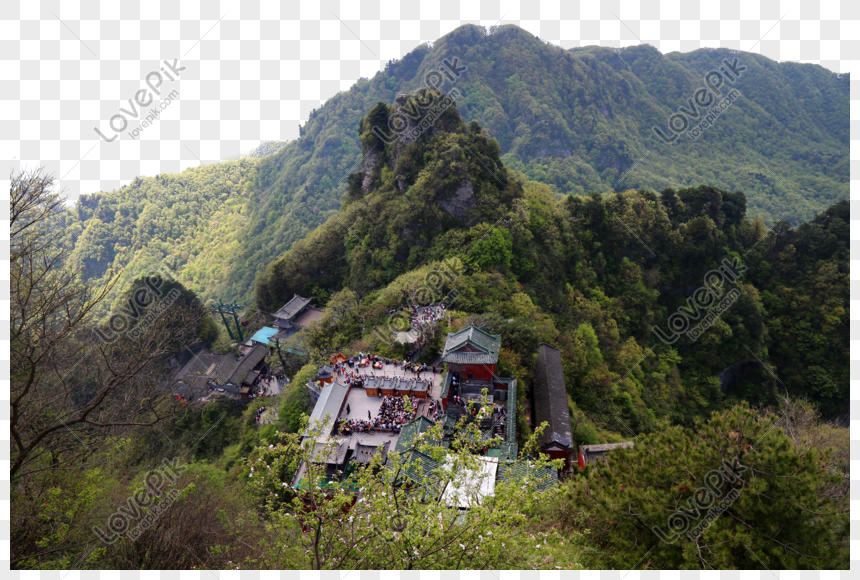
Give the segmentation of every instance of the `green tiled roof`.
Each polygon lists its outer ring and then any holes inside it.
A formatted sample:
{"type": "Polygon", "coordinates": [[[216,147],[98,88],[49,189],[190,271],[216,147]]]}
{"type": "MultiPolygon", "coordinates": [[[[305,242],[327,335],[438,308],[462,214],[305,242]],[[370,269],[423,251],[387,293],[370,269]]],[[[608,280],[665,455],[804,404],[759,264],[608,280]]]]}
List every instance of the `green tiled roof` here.
{"type": "MultiPolygon", "coordinates": [[[[410,480],[415,483],[422,484],[427,476],[430,476],[443,465],[426,454],[414,450],[407,453],[402,454],[398,462],[400,471],[399,478],[410,480]]],[[[396,471],[392,461],[388,461],[386,468],[393,472],[396,471]]]]}
{"type": "Polygon", "coordinates": [[[512,462],[500,462],[497,472],[497,482],[521,482],[525,483],[528,476],[528,482],[534,491],[544,491],[550,489],[558,484],[558,478],[557,471],[550,466],[539,469],[537,469],[532,461],[516,461],[512,462]]]}
{"type": "Polygon", "coordinates": [[[445,355],[442,360],[447,363],[460,364],[471,364],[476,365],[487,364],[487,365],[496,363],[498,359],[498,353],[464,352],[452,352],[445,355]]]}
{"type": "Polygon", "coordinates": [[[472,325],[456,333],[449,333],[443,350],[442,361],[460,364],[493,364],[497,362],[501,341],[501,336],[487,333],[472,325]],[[453,352],[467,345],[474,347],[480,352],[453,352]]]}
{"type": "Polygon", "coordinates": [[[483,431],[482,434],[482,440],[484,441],[488,441],[493,439],[494,437],[493,428],[492,426],[488,429],[483,431]]]}
{"type": "Polygon", "coordinates": [[[500,445],[500,459],[503,461],[516,461],[518,452],[518,445],[515,441],[513,442],[505,442],[500,445]]]}
{"type": "Polygon", "coordinates": [[[446,399],[448,396],[451,384],[452,376],[451,372],[446,372],[442,378],[440,397],[440,399],[446,399]]]}
{"type": "Polygon", "coordinates": [[[461,407],[455,406],[449,406],[444,415],[443,432],[445,436],[452,436],[461,418],[466,417],[465,421],[467,424],[474,420],[472,415],[467,411],[461,407]]]}
{"type": "Polygon", "coordinates": [[[434,426],[436,423],[427,417],[422,415],[410,421],[402,427],[398,440],[395,447],[395,452],[402,452],[409,448],[415,438],[420,434],[425,432],[434,426]]]}
{"type": "Polygon", "coordinates": [[[485,453],[485,456],[492,457],[497,457],[502,462],[513,462],[517,460],[518,446],[516,442],[512,443],[503,442],[492,447],[485,453]]]}
{"type": "Polygon", "coordinates": [[[506,425],[506,442],[516,444],[516,423],[517,411],[516,407],[517,393],[517,380],[512,378],[510,379],[499,379],[503,382],[507,382],[509,386],[507,398],[508,406],[508,411],[506,425]]]}

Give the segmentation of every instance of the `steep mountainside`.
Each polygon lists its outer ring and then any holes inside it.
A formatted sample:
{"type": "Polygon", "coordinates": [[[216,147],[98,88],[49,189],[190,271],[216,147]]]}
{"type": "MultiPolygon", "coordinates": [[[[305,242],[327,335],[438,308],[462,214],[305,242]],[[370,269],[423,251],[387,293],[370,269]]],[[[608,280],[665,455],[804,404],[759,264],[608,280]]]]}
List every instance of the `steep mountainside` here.
{"type": "MultiPolygon", "coordinates": [[[[768,224],[782,215],[793,224],[808,220],[848,194],[848,75],[835,75],[816,65],[774,62],[765,57],[726,50],[704,49],[690,53],[661,55],[649,47],[614,49],[589,47],[566,51],[545,43],[515,26],[504,26],[485,36],[482,28],[466,24],[430,46],[419,47],[374,76],[331,98],[303,127],[300,138],[256,163],[244,162],[242,172],[206,200],[214,201],[227,192],[237,208],[220,234],[217,248],[183,247],[179,260],[190,265],[185,281],[205,298],[251,299],[254,280],[269,262],[334,214],[347,190],[346,177],[362,162],[357,130],[360,119],[378,102],[393,103],[398,94],[419,90],[427,74],[453,64],[460,78],[441,87],[444,92],[455,86],[460,96],[458,108],[466,122],[477,121],[498,142],[504,164],[523,172],[528,179],[549,184],[554,194],[620,191],[631,188],[689,187],[704,183],[730,191],[744,190],[749,214],[763,216],[768,224]],[[682,134],[671,146],[658,137],[652,127],[668,132],[668,119],[681,107],[688,108],[709,71],[718,70],[726,59],[741,72],[735,83],[724,82],[723,93],[734,87],[742,94],[695,143],[682,134]]],[[[87,275],[99,276],[105,266],[128,266],[127,262],[108,260],[118,239],[103,220],[79,223],[67,239],[81,255],[100,254],[99,260],[88,262],[87,275]]],[[[142,223],[134,226],[140,234],[140,249],[156,256],[181,238],[212,239],[200,225],[154,227],[142,223]]],[[[119,205],[132,205],[131,216],[143,216],[143,199],[131,187],[85,199],[83,220],[96,213],[115,215],[119,205]]],[[[143,179],[151,191],[185,204],[184,178],[161,176],[157,180],[143,179]]]]}
{"type": "MultiPolygon", "coordinates": [[[[705,412],[741,401],[768,406],[786,391],[812,399],[828,417],[847,410],[848,246],[848,203],[840,202],[795,229],[783,222],[768,231],[762,219],[746,219],[747,195],[704,185],[655,193],[645,190],[557,198],[546,184],[535,182],[501,164],[497,142],[486,139],[478,123],[463,124],[453,107],[414,143],[382,143],[372,129],[408,109],[420,94],[373,107],[359,125],[364,162],[348,177],[343,209],[271,264],[257,280],[257,305],[271,312],[296,293],[314,298],[330,307],[320,326],[307,337],[314,352],[383,351],[393,323],[384,312],[411,303],[426,304],[453,297],[450,307],[454,319],[470,319],[502,337],[506,356],[502,372],[518,373],[527,368],[540,341],[559,345],[566,364],[567,385],[573,402],[599,427],[627,436],[613,417],[620,417],[635,431],[652,428],[662,416],[686,423],[705,412]]],[[[431,345],[426,354],[431,361],[439,351],[431,345]]]]}
{"type": "Polygon", "coordinates": [[[118,306],[120,297],[131,282],[139,277],[158,272],[164,274],[165,268],[176,269],[175,275],[204,299],[242,294],[241,286],[226,286],[227,280],[247,280],[249,273],[237,274],[235,257],[241,244],[237,235],[251,211],[254,180],[260,159],[245,158],[188,169],[179,174],[137,178],[130,184],[116,191],[82,196],[77,204],[66,211],[62,239],[69,249],[69,259],[82,278],[95,286],[101,286],[112,271],[123,274],[111,297],[99,307],[118,306]]]}
{"type": "MultiPolygon", "coordinates": [[[[359,125],[364,154],[361,169],[350,175],[343,209],[270,265],[257,282],[257,298],[261,307],[273,309],[298,290],[325,299],[328,288],[340,288],[345,283],[363,295],[390,282],[398,276],[450,251],[448,233],[457,230],[486,231],[486,225],[503,219],[514,200],[523,197],[521,185],[508,179],[506,170],[500,158],[498,143],[485,137],[477,123],[466,126],[454,106],[445,109],[430,128],[412,142],[393,141],[387,144],[373,132],[373,127],[414,106],[416,100],[436,98],[441,101],[442,93],[425,91],[413,96],[401,96],[393,106],[378,103],[359,125]]],[[[422,116],[414,121],[416,127],[423,120],[422,116]]]]}

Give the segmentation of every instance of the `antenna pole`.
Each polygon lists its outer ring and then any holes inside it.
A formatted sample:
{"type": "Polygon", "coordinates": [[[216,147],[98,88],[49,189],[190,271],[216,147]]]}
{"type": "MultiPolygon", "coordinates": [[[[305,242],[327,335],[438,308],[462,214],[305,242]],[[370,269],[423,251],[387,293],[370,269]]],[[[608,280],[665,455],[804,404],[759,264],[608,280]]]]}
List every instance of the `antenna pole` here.
{"type": "Polygon", "coordinates": [[[224,310],[226,307],[219,298],[219,305],[214,308],[213,312],[217,312],[221,315],[223,322],[227,330],[231,340],[235,340],[234,336],[227,320],[224,314],[224,310]]]}
{"type": "Polygon", "coordinates": [[[244,342],[243,334],[241,330],[241,326],[236,313],[236,309],[241,308],[239,305],[234,302],[229,305],[230,311],[232,314],[236,323],[238,333],[240,338],[240,342],[244,342]]]}

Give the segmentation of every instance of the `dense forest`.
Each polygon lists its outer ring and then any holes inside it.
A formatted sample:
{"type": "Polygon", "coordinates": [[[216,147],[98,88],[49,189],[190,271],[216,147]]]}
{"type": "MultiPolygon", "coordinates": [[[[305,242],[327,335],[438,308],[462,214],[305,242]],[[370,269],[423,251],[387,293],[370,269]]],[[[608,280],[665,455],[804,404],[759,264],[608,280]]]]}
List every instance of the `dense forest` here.
{"type": "MultiPolygon", "coordinates": [[[[216,342],[216,329],[193,291],[174,280],[165,286],[181,297],[164,322],[95,348],[90,339],[95,304],[113,294],[81,284],[75,252],[38,243],[68,216],[49,202],[12,203],[20,219],[57,221],[54,226],[14,235],[13,280],[21,288],[39,284],[31,270],[63,263],[61,304],[72,304],[72,318],[36,317],[23,304],[13,309],[13,427],[20,442],[13,448],[12,566],[16,568],[99,567],[172,568],[632,568],[846,568],[848,560],[848,284],[848,203],[841,201],[799,227],[747,218],[747,195],[710,186],[565,196],[505,165],[497,142],[476,122],[465,123],[452,107],[415,141],[383,142],[372,129],[402,108],[442,97],[437,93],[421,93],[372,106],[359,126],[364,162],[349,176],[342,210],[267,266],[257,282],[257,309],[270,312],[298,291],[326,308],[322,319],[294,337],[307,354],[286,364],[293,382],[275,401],[219,400],[196,406],[157,391],[140,401],[130,394],[162,383],[181,344],[216,342]],[[463,517],[421,493],[402,496],[396,466],[412,457],[393,454],[388,470],[372,465],[353,476],[365,503],[351,509],[351,487],[320,487],[318,492],[296,490],[288,484],[299,465],[316,455],[300,444],[311,405],[305,384],[331,352],[369,351],[401,358],[409,347],[392,342],[388,309],[438,301],[450,297],[448,316],[436,323],[420,356],[435,361],[445,333],[471,323],[503,336],[498,372],[530,385],[536,347],[542,340],[560,348],[576,445],[634,440],[636,446],[548,488],[527,473],[463,517]],[[683,536],[673,522],[679,504],[699,501],[708,492],[732,504],[719,516],[683,536]],[[115,521],[127,522],[139,510],[130,499],[152,491],[151,474],[159,473],[154,523],[129,538],[115,521]],[[88,418],[94,390],[107,379],[97,421],[88,418]],[[277,408],[274,420],[263,426],[256,421],[263,405],[277,408]],[[40,412],[59,398],[69,403],[57,417],[40,412]],[[30,339],[50,320],[52,344],[30,339]],[[725,476],[717,486],[700,487],[715,472],[725,476]],[[29,256],[46,252],[57,260],[35,263],[29,256]],[[671,320],[694,318],[680,327],[671,320]]],[[[425,467],[447,453],[469,469],[483,440],[467,430],[451,450],[415,442],[425,467]]],[[[526,417],[528,388],[518,390],[517,436],[526,462],[536,434],[526,417]]],[[[51,179],[23,176],[18,189],[50,191],[51,179]]],[[[145,277],[117,296],[122,306],[154,281],[145,277]]]]}
{"type": "Polygon", "coordinates": [[[52,178],[36,171],[14,177],[11,194],[11,568],[347,569],[847,568],[849,563],[849,221],[847,157],[847,81],[815,67],[740,55],[749,69],[736,83],[743,96],[700,141],[679,147],[660,146],[622,180],[625,172],[649,151],[652,125],[661,123],[701,85],[702,74],[733,54],[725,50],[659,56],[647,48],[559,50],[512,26],[481,39],[479,27],[465,26],[335,97],[303,127],[301,138],[242,158],[135,181],[119,191],[84,196],[74,208],[63,208],[52,178]],[[417,360],[436,363],[446,334],[471,324],[502,337],[497,373],[518,379],[516,429],[523,471],[467,511],[449,508],[427,474],[447,460],[449,477],[474,468],[486,443],[475,422],[460,422],[448,449],[427,443],[442,440],[442,424],[413,439],[407,451],[358,469],[342,485],[331,483],[317,467],[318,449],[301,444],[312,405],[306,385],[332,353],[364,351],[401,359],[414,347],[391,340],[400,325],[392,310],[445,301],[447,314],[425,330],[417,360]],[[168,387],[177,368],[203,348],[235,354],[236,347],[205,305],[213,298],[245,299],[252,330],[296,293],[313,298],[323,317],[286,340],[295,353],[270,352],[266,361],[292,379],[277,398],[188,400],[168,387]],[[574,445],[632,441],[636,444],[548,486],[558,467],[535,451],[541,427],[528,420],[536,348],[544,341],[561,352],[574,445]],[[425,73],[456,57],[468,66],[455,85],[463,100],[446,107],[445,90],[415,88],[425,73]],[[105,314],[135,312],[130,329],[105,337],[105,314]],[[407,116],[414,139],[385,139],[378,129],[407,116]],[[678,506],[704,505],[706,496],[729,504],[715,517],[678,506]],[[307,465],[305,488],[293,482],[301,464],[307,465]],[[755,156],[780,169],[778,180],[755,156]],[[172,299],[164,311],[152,294],[172,299]],[[676,526],[681,515],[697,526],[676,526]]]}
{"type": "MultiPolygon", "coordinates": [[[[407,103],[390,106],[379,103],[362,123],[362,141],[367,153],[363,169],[351,176],[343,210],[269,266],[257,283],[258,306],[272,312],[295,293],[355,304],[355,314],[319,331],[320,347],[334,349],[371,335],[375,326],[386,322],[372,314],[402,304],[406,291],[443,262],[463,261],[463,274],[444,281],[441,296],[456,288],[459,297],[451,306],[501,335],[512,360],[528,363],[540,341],[560,344],[569,364],[568,383],[574,403],[587,413],[613,408],[637,431],[652,428],[658,418],[669,416],[678,422],[743,401],[765,406],[784,393],[811,397],[829,418],[847,412],[848,204],[842,201],[796,229],[783,221],[768,229],[761,219],[748,220],[745,194],[706,186],[653,193],[646,190],[556,198],[550,188],[504,166],[498,146],[473,122],[467,126],[452,109],[436,127],[412,143],[383,144],[368,127],[407,103]],[[668,325],[673,314],[688,308],[697,290],[710,284],[707,273],[725,268],[729,262],[737,275],[720,279],[718,293],[735,296],[733,304],[701,337],[673,332],[668,325]],[[767,361],[778,381],[756,360],[767,361]],[[641,358],[641,363],[628,375],[624,374],[641,358]]],[[[702,312],[689,315],[698,322],[702,312]]]]}
{"type": "Polygon", "coordinates": [[[362,148],[355,131],[363,117],[378,102],[392,103],[398,94],[419,90],[427,79],[453,66],[460,77],[434,88],[458,91],[457,107],[463,118],[480,123],[483,131],[498,144],[504,165],[522,173],[525,179],[546,184],[554,196],[646,189],[689,188],[705,183],[724,190],[745,192],[749,218],[762,217],[768,226],[781,217],[793,225],[808,221],[848,195],[848,127],[840,121],[848,112],[849,75],[836,75],[816,65],[774,62],[762,56],[719,49],[661,55],[649,47],[559,49],[510,24],[491,31],[467,24],[431,45],[420,46],[376,75],[329,99],[301,128],[301,136],[267,157],[254,157],[186,170],[181,174],[141,178],[119,190],[84,196],[68,218],[66,241],[87,275],[103,282],[106,269],[130,268],[121,287],[152,263],[173,255],[184,268],[182,281],[205,299],[252,301],[255,277],[276,257],[336,213],[348,188],[346,177],[360,165],[362,148]],[[744,73],[732,84],[742,95],[708,132],[694,142],[683,136],[671,146],[656,136],[654,126],[666,130],[668,119],[703,87],[707,72],[719,69],[724,59],[737,60],[744,73]],[[181,212],[162,204],[169,198],[181,212]]]}

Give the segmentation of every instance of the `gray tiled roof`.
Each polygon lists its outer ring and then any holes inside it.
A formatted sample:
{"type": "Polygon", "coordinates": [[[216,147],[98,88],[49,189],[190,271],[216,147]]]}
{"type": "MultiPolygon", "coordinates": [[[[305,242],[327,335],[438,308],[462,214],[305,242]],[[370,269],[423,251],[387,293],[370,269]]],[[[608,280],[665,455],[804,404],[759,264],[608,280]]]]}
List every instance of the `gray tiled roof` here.
{"type": "Polygon", "coordinates": [[[335,441],[323,442],[319,441],[315,442],[314,448],[311,460],[314,463],[321,463],[337,465],[342,465],[345,461],[348,450],[349,440],[333,440],[335,441]]]}
{"type": "Polygon", "coordinates": [[[543,432],[539,440],[542,447],[556,444],[571,450],[573,449],[572,432],[561,352],[545,343],[541,343],[538,348],[533,388],[535,425],[539,425],[544,421],[548,423],[548,427],[543,432]]]}
{"type": "Polygon", "coordinates": [[[253,370],[258,364],[264,360],[269,351],[266,346],[258,344],[253,347],[243,358],[239,360],[232,372],[223,383],[230,383],[234,385],[239,385],[248,373],[253,370]]]}
{"type": "Polygon", "coordinates": [[[274,313],[274,317],[278,319],[291,320],[306,306],[310,303],[311,298],[304,298],[296,294],[293,297],[288,303],[281,307],[278,311],[274,313]]]}
{"type": "Polygon", "coordinates": [[[440,396],[440,399],[445,399],[448,397],[451,386],[452,374],[451,372],[448,372],[443,375],[442,380],[440,396]]]}
{"type": "Polygon", "coordinates": [[[186,364],[176,375],[175,380],[183,380],[187,385],[199,378],[205,379],[203,384],[210,379],[220,384],[224,384],[231,375],[237,364],[237,360],[235,356],[231,355],[217,355],[203,349],[190,358],[186,364]]]}
{"type": "Polygon", "coordinates": [[[331,433],[348,393],[348,387],[335,381],[323,387],[323,388],[309,418],[309,427],[316,427],[318,421],[322,421],[324,417],[329,416],[327,423],[322,428],[322,436],[325,437],[331,433]]]}
{"type": "Polygon", "coordinates": [[[518,453],[518,445],[515,441],[513,442],[505,442],[500,445],[500,461],[516,461],[518,453]]]}
{"type": "Polygon", "coordinates": [[[351,460],[359,463],[366,464],[371,463],[375,455],[378,453],[382,455],[381,463],[385,465],[387,458],[391,441],[388,440],[381,444],[366,444],[359,440],[358,439],[355,449],[354,454],[351,460]]]}
{"type": "Polygon", "coordinates": [[[272,326],[279,329],[285,330],[289,330],[293,328],[293,325],[291,321],[284,319],[276,318],[274,322],[272,322],[272,326]]]}
{"type": "Polygon", "coordinates": [[[383,380],[382,378],[372,377],[364,380],[364,389],[377,389],[381,388],[383,380]]]}
{"type": "Polygon", "coordinates": [[[630,441],[626,441],[628,442],[603,444],[583,445],[579,446],[579,449],[586,453],[603,453],[610,450],[618,448],[634,448],[634,442],[630,441]]]}

